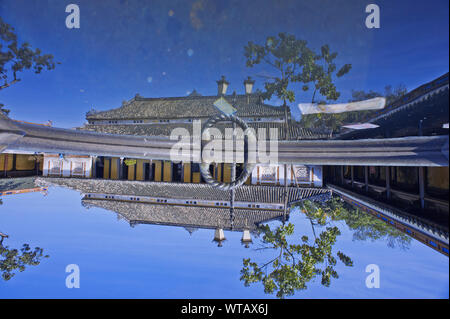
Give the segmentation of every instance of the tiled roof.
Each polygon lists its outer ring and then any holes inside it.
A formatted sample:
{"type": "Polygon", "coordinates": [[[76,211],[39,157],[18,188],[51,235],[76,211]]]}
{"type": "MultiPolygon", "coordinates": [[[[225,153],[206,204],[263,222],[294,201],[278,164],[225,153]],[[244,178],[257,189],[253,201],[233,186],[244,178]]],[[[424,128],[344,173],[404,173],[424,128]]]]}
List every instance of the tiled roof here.
{"type": "MultiPolygon", "coordinates": [[[[122,125],[118,124],[110,125],[100,124],[102,125],[88,124],[78,129],[100,132],[103,133],[145,136],[170,136],[172,131],[176,128],[185,128],[191,135],[193,127],[192,123],[166,123],[168,124],[128,125],[122,125]]],[[[312,128],[304,128],[295,123],[291,123],[287,131],[289,140],[295,140],[329,139],[331,136],[331,130],[318,129],[312,128]]],[[[266,129],[266,138],[276,138],[272,131],[269,129],[276,129],[277,139],[281,140],[285,140],[285,123],[267,122],[249,122],[248,126],[258,132],[259,129],[266,129]]],[[[219,123],[214,126],[223,132],[225,127],[231,127],[231,124],[223,124],[219,123]]]]}
{"type": "MultiPolygon", "coordinates": [[[[210,116],[220,114],[220,111],[212,104],[220,97],[216,96],[209,96],[193,95],[182,97],[154,98],[143,98],[138,95],[129,101],[123,103],[121,107],[105,111],[88,112],[86,116],[87,121],[104,120],[138,120],[147,119],[151,120],[174,119],[188,119],[192,120],[199,119],[204,123],[210,116]]],[[[135,125],[116,123],[111,125],[94,123],[90,123],[78,129],[105,133],[147,136],[169,136],[174,128],[186,128],[191,134],[192,128],[192,123],[139,124],[135,125]]],[[[267,117],[280,120],[285,120],[284,107],[271,106],[263,103],[258,94],[238,95],[233,94],[224,97],[237,109],[236,116],[243,118],[247,117],[262,118],[267,117]]],[[[286,139],[324,139],[329,138],[331,132],[318,129],[304,129],[294,123],[288,125],[288,130],[284,122],[249,122],[248,125],[253,128],[265,128],[267,136],[269,136],[269,128],[276,128],[278,139],[286,139]]],[[[221,128],[230,126],[219,123],[216,127],[221,128]]],[[[288,115],[290,119],[290,110],[288,115]]]]}
{"type": "MultiPolygon", "coordinates": [[[[215,200],[229,200],[230,196],[230,192],[219,189],[206,184],[178,183],[139,181],[92,179],[64,178],[58,178],[40,177],[37,181],[38,185],[46,186],[53,185],[62,186],[77,190],[83,193],[94,193],[158,197],[183,199],[187,198],[192,199],[215,200]]],[[[284,186],[242,185],[235,190],[235,200],[240,201],[260,203],[284,203],[284,186]]],[[[288,203],[329,193],[330,191],[325,188],[318,188],[288,187],[288,203]]]]}
{"type": "Polygon", "coordinates": [[[301,140],[326,139],[330,139],[332,137],[332,133],[331,129],[311,128],[305,128],[296,123],[292,123],[289,127],[289,131],[288,133],[289,139],[294,140],[296,139],[301,140]]]}
{"type": "Polygon", "coordinates": [[[238,209],[234,209],[234,217],[232,222],[229,209],[222,208],[162,205],[105,200],[82,199],[83,205],[87,207],[98,207],[118,213],[133,225],[140,224],[158,224],[187,227],[212,228],[220,227],[227,230],[241,230],[247,226],[252,230],[256,229],[258,224],[283,217],[283,212],[269,211],[254,211],[238,209]]]}
{"type": "MultiPolygon", "coordinates": [[[[94,112],[89,112],[86,116],[86,120],[127,119],[157,119],[180,118],[206,118],[219,113],[218,109],[212,104],[218,99],[218,96],[191,96],[179,97],[157,98],[144,98],[137,96],[124,104],[120,107],[106,111],[94,112]]],[[[255,116],[259,117],[268,116],[284,116],[284,109],[281,107],[270,106],[260,102],[259,95],[255,94],[249,95],[229,95],[224,97],[237,109],[236,115],[241,117],[248,116],[255,116]]]]}
{"type": "Polygon", "coordinates": [[[389,130],[391,137],[400,137],[404,136],[417,135],[419,121],[422,121],[422,130],[424,135],[446,135],[449,131],[442,128],[443,124],[448,123],[448,115],[449,83],[448,74],[439,78],[412,91],[400,99],[371,115],[364,121],[378,125],[378,128],[367,130],[359,130],[347,129],[333,137],[339,139],[343,138],[348,139],[371,138],[384,135],[386,130],[389,130]],[[396,125],[401,122],[403,125],[396,125]]]}
{"type": "Polygon", "coordinates": [[[369,120],[369,122],[376,122],[376,120],[386,116],[389,116],[401,110],[405,109],[409,107],[414,106],[423,101],[428,99],[434,95],[441,93],[449,90],[449,73],[446,73],[438,78],[423,85],[409,92],[405,95],[384,108],[374,113],[369,120]]]}
{"type": "MultiPolygon", "coordinates": [[[[79,129],[99,132],[103,133],[131,135],[148,136],[170,136],[173,130],[177,128],[185,128],[192,136],[193,124],[191,123],[170,123],[166,124],[133,125],[122,125],[118,124],[110,125],[96,125],[88,124],[79,129]]],[[[285,125],[282,123],[259,123],[248,123],[249,127],[253,128],[256,130],[260,128],[266,129],[266,135],[268,138],[270,131],[268,128],[273,128],[277,129],[279,139],[284,137],[284,129],[285,125]]],[[[223,128],[232,126],[230,125],[218,123],[215,127],[224,132],[223,128]]]]}

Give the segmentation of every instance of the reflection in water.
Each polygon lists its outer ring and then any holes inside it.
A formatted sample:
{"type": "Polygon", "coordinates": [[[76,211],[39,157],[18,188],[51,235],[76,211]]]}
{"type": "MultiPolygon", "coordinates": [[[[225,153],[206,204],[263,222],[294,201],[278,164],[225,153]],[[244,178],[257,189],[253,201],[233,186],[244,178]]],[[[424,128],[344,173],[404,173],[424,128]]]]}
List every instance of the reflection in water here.
{"type": "Polygon", "coordinates": [[[386,240],[389,248],[398,247],[402,249],[408,249],[410,245],[411,241],[410,237],[379,219],[375,218],[367,213],[353,207],[339,198],[340,197],[334,197],[325,203],[323,202],[314,202],[308,201],[303,204],[303,212],[310,216],[312,213],[315,218],[324,219],[328,216],[335,221],[345,221],[346,225],[353,231],[353,240],[360,241],[370,240],[374,241],[379,240],[386,240]]]}
{"type": "Polygon", "coordinates": [[[331,277],[340,278],[334,267],[337,263],[336,256],[345,266],[353,266],[352,259],[339,250],[335,255],[332,250],[337,238],[341,233],[338,227],[332,224],[333,216],[338,215],[339,206],[330,207],[320,206],[311,201],[305,201],[300,204],[311,225],[314,239],[305,235],[301,236],[298,241],[288,241],[289,236],[294,235],[294,224],[290,223],[281,225],[272,230],[269,225],[262,225],[259,229],[262,234],[262,246],[256,250],[272,249],[277,251],[276,257],[263,264],[259,264],[248,258],[243,260],[243,267],[241,271],[241,279],[246,287],[252,283],[263,282],[264,292],[270,294],[275,293],[278,298],[294,295],[295,291],[307,289],[307,283],[319,276],[321,277],[321,284],[327,287],[331,285],[331,277]]]}
{"type": "MultiPolygon", "coordinates": [[[[315,296],[319,290],[322,296],[348,296],[346,287],[354,285],[365,285],[361,276],[367,263],[378,263],[386,274],[402,268],[402,264],[414,262],[414,255],[424,253],[422,248],[413,245],[410,237],[389,224],[327,193],[319,194],[291,204],[285,217],[282,209],[274,211],[264,210],[235,209],[233,216],[229,208],[197,206],[203,203],[199,195],[208,196],[211,201],[221,194],[213,194],[208,186],[185,187],[178,184],[156,184],[149,182],[134,182],[73,179],[51,179],[52,185],[65,186],[83,193],[81,205],[99,214],[85,215],[75,208],[73,215],[61,216],[61,220],[71,220],[77,227],[65,228],[64,232],[71,232],[65,236],[58,236],[57,229],[66,227],[58,222],[52,226],[45,217],[41,221],[56,240],[45,244],[54,257],[50,263],[42,263],[38,273],[46,272],[50,269],[64,269],[66,261],[61,255],[67,245],[64,241],[75,236],[83,237],[85,242],[73,247],[70,254],[75,262],[87,269],[93,265],[100,265],[109,258],[114,259],[122,254],[127,255],[127,265],[133,269],[132,275],[126,268],[109,266],[110,271],[116,271],[117,276],[124,279],[130,276],[143,276],[161,284],[166,280],[159,270],[168,267],[173,261],[170,256],[176,256],[177,264],[187,268],[186,273],[177,273],[181,281],[181,294],[169,296],[178,297],[192,292],[190,278],[224,281],[221,285],[230,286],[242,296],[260,296],[265,294],[283,299],[290,296],[306,297],[315,296]],[[181,194],[196,199],[192,206],[168,203],[181,194]],[[129,224],[133,229],[119,225],[106,214],[101,214],[101,210],[107,210],[129,224]],[[228,256],[226,270],[221,266],[217,268],[216,261],[223,256],[228,256]],[[393,261],[390,268],[382,264],[385,258],[393,261]],[[86,251],[86,242],[99,242],[86,251]],[[94,196],[101,189],[109,196],[94,196]],[[215,277],[219,271],[225,272],[220,280],[215,277]],[[122,235],[110,237],[111,230],[122,235]],[[118,249],[104,250],[110,244],[118,249]],[[370,250],[369,257],[359,250],[370,250]],[[97,261],[89,254],[101,256],[97,261]],[[164,244],[160,243],[160,236],[165,237],[164,244]],[[179,244],[186,237],[190,242],[179,244]],[[102,240],[113,241],[106,246],[102,240]],[[196,197],[192,196],[188,191],[195,191],[196,197]],[[158,196],[159,202],[149,199],[158,196]],[[216,245],[223,246],[216,253],[216,245]],[[141,200],[130,200],[131,195],[141,200]],[[357,241],[367,241],[358,246],[357,241]],[[240,249],[247,246],[254,249],[240,249]],[[130,197],[120,193],[125,191],[130,197]],[[180,228],[190,233],[180,232],[180,228]],[[372,245],[376,241],[382,245],[372,245]],[[147,261],[148,267],[142,267],[147,261]],[[134,247],[141,247],[136,252],[134,247]],[[78,229],[72,233],[71,228],[78,229]],[[393,251],[393,247],[401,250],[393,251]],[[162,200],[163,192],[166,199],[162,200]]],[[[9,279],[16,273],[31,265],[38,265],[45,256],[41,248],[32,249],[28,245],[15,250],[1,244],[1,269],[5,280],[9,279]]],[[[52,188],[45,200],[46,207],[66,201],[70,193],[52,188]]],[[[242,191],[253,189],[253,195],[268,187],[243,186],[242,191]]],[[[429,277],[419,261],[423,281],[429,277]]],[[[138,284],[131,281],[125,289],[135,289],[138,284]]],[[[5,218],[7,230],[15,231],[5,218]]],[[[360,295],[374,297],[371,290],[360,295]]],[[[107,284],[94,284],[103,291],[107,284]]],[[[9,205],[15,196],[11,196],[3,205],[9,205]]],[[[213,292],[216,297],[224,297],[223,292],[213,292]]],[[[236,192],[239,200],[246,193],[236,192]]],[[[100,275],[91,269],[90,276],[100,275]]],[[[200,290],[199,296],[205,296],[205,290],[200,290]]],[[[40,179],[40,186],[50,186],[42,183],[44,179],[40,179]]],[[[402,280],[403,273],[394,278],[402,280]]],[[[74,196],[75,203],[79,201],[78,196],[74,196]]],[[[23,277],[13,281],[15,285],[23,277]]]]}
{"type": "Polygon", "coordinates": [[[0,232],[0,270],[3,280],[7,281],[15,276],[15,271],[23,272],[26,268],[26,266],[36,266],[40,264],[41,258],[48,258],[49,255],[43,255],[43,249],[39,247],[35,247],[33,251],[29,245],[25,243],[20,250],[11,248],[3,244],[4,239],[10,237],[7,235],[0,232]]]}
{"type": "Polygon", "coordinates": [[[353,231],[353,240],[387,240],[389,247],[398,247],[405,249],[409,247],[411,238],[385,223],[363,212],[348,205],[336,196],[326,201],[304,201],[297,204],[308,220],[312,230],[313,239],[303,234],[299,237],[294,236],[294,229],[296,225],[289,223],[272,228],[268,225],[261,225],[258,230],[262,234],[261,246],[255,250],[275,250],[277,254],[271,259],[263,263],[254,262],[251,258],[244,258],[240,279],[246,287],[253,283],[261,282],[264,287],[264,292],[268,294],[276,293],[277,298],[282,298],[293,295],[295,291],[307,289],[307,283],[320,276],[322,286],[330,287],[331,278],[340,278],[335,268],[338,259],[346,266],[353,266],[353,260],[341,251],[333,252],[333,247],[341,233],[338,221],[345,221],[346,225],[353,231]]]}

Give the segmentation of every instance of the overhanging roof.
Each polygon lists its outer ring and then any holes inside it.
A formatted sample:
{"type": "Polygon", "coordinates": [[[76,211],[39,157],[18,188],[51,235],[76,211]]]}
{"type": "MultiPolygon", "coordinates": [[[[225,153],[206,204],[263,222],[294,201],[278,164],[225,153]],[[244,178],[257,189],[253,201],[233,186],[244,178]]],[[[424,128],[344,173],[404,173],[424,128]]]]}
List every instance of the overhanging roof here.
{"type": "MultiPolygon", "coordinates": [[[[154,98],[145,98],[137,96],[129,101],[123,103],[121,107],[105,111],[95,112],[87,112],[86,119],[90,121],[97,120],[142,119],[156,119],[181,118],[187,118],[196,119],[209,117],[220,112],[213,104],[220,96],[194,96],[176,97],[154,98]]],[[[284,108],[272,106],[262,103],[258,94],[251,94],[249,95],[228,95],[224,97],[237,109],[236,115],[241,117],[252,116],[260,117],[271,116],[284,116],[284,108]]]]}

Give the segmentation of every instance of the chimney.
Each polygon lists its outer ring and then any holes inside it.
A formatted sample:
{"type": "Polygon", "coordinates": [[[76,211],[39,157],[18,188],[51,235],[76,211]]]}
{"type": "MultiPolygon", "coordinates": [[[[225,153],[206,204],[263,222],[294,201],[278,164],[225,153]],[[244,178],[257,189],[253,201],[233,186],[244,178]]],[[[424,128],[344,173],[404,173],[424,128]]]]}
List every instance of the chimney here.
{"type": "Polygon", "coordinates": [[[221,80],[217,81],[218,87],[218,96],[225,95],[229,84],[230,83],[225,80],[225,76],[222,75],[221,80]]]}
{"type": "Polygon", "coordinates": [[[248,78],[244,81],[245,91],[245,92],[247,95],[252,93],[253,86],[255,82],[254,79],[253,81],[249,75],[248,78]]]}
{"type": "Polygon", "coordinates": [[[222,242],[226,240],[223,229],[219,227],[217,228],[216,228],[213,241],[217,242],[218,243],[218,247],[222,247],[222,242]]]}

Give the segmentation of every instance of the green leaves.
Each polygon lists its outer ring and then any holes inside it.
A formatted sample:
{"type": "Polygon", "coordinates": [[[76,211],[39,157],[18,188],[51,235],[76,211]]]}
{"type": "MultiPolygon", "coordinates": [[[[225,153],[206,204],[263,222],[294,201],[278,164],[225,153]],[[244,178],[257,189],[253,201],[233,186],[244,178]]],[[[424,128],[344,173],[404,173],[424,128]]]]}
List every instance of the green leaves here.
{"type": "MultiPolygon", "coordinates": [[[[334,100],[338,99],[341,94],[337,91],[332,78],[336,70],[336,65],[333,61],[337,56],[337,52],[331,52],[328,44],[321,47],[320,54],[318,54],[308,47],[306,41],[297,39],[294,35],[279,32],[278,36],[268,36],[264,45],[260,45],[250,42],[244,48],[244,55],[246,58],[246,66],[251,67],[263,63],[272,67],[276,70],[278,76],[272,78],[272,81],[267,81],[264,85],[266,90],[263,95],[263,99],[271,99],[273,95],[285,101],[294,102],[296,99],[295,89],[289,87],[296,83],[304,83],[300,87],[303,92],[307,92],[311,87],[313,91],[312,96],[313,103],[317,92],[327,99],[334,100]]],[[[351,68],[351,64],[346,64],[335,74],[338,78],[349,72],[351,68]]]]}
{"type": "Polygon", "coordinates": [[[33,50],[30,44],[26,42],[21,44],[19,43],[13,27],[3,21],[0,16],[0,79],[4,81],[3,85],[0,82],[0,90],[6,88],[20,80],[17,76],[18,73],[24,70],[32,69],[37,74],[45,69],[50,70],[54,69],[56,64],[53,60],[53,55],[49,54],[43,54],[39,48],[33,50]]]}
{"type": "MultiPolygon", "coordinates": [[[[333,247],[340,232],[337,227],[328,226],[317,237],[315,229],[316,225],[327,226],[335,215],[333,210],[318,206],[309,201],[305,201],[302,208],[313,228],[314,240],[310,240],[308,236],[304,235],[300,237],[300,242],[296,243],[290,241],[294,235],[294,225],[290,223],[272,229],[267,225],[260,226],[259,230],[262,235],[263,249],[275,250],[278,254],[271,260],[263,264],[252,262],[250,258],[243,259],[243,266],[240,279],[246,287],[253,283],[262,282],[265,293],[270,294],[276,293],[277,298],[282,298],[293,295],[296,291],[306,289],[309,282],[320,276],[322,284],[328,287],[331,283],[331,278],[338,278],[338,273],[334,270],[337,260],[332,251],[333,247]]],[[[338,251],[337,256],[346,266],[353,266],[352,259],[338,251]]]]}
{"type": "Polygon", "coordinates": [[[26,268],[26,266],[36,266],[40,264],[41,258],[49,258],[49,256],[43,254],[43,249],[39,247],[35,247],[33,251],[28,244],[24,244],[20,250],[15,249],[11,249],[7,246],[3,246],[0,242],[0,271],[2,274],[2,278],[6,281],[10,280],[15,275],[15,271],[23,272],[26,268]]]}
{"type": "Polygon", "coordinates": [[[340,251],[339,250],[337,254],[338,256],[341,261],[342,262],[347,266],[353,266],[353,262],[350,257],[347,256],[340,251]]]}
{"type": "Polygon", "coordinates": [[[346,74],[351,70],[352,66],[351,64],[345,64],[344,66],[339,69],[339,70],[336,74],[337,77],[341,77],[346,74]]]}
{"type": "MultiPolygon", "coordinates": [[[[334,221],[344,220],[346,224],[353,232],[353,240],[358,241],[364,241],[369,240],[373,241],[378,240],[386,240],[388,247],[399,247],[406,250],[410,245],[411,239],[409,236],[382,221],[359,209],[357,209],[344,202],[338,197],[334,197],[325,203],[314,203],[315,207],[314,207],[312,202],[305,201],[300,209],[307,209],[312,212],[307,212],[307,216],[312,216],[320,219],[320,214],[316,215],[321,212],[334,221]]],[[[343,263],[349,262],[345,255],[340,256],[338,251],[338,256],[343,263]]]]}
{"type": "Polygon", "coordinates": [[[10,112],[10,110],[5,108],[4,109],[4,104],[0,103],[0,112],[4,114],[4,115],[8,115],[10,112]]]}

